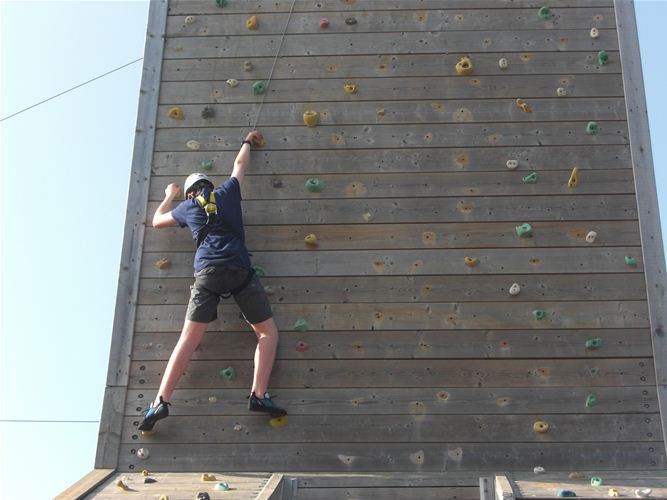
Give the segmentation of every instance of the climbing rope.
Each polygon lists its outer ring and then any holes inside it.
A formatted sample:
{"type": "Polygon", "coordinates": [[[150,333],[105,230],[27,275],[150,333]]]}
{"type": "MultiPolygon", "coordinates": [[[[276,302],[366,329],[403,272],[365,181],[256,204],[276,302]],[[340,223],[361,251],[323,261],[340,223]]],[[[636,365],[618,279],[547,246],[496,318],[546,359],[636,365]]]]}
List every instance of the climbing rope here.
{"type": "MultiPolygon", "coordinates": [[[[279,56],[286,34],[289,22],[291,18],[292,14],[296,1],[297,0],[292,0],[290,11],[281,36],[280,43],[273,61],[266,87],[268,88],[270,84],[273,75],[277,60],[279,56]]],[[[259,118],[265,99],[266,93],[262,93],[262,98],[254,121],[252,125],[252,130],[255,130],[258,122],[259,118]]]]}

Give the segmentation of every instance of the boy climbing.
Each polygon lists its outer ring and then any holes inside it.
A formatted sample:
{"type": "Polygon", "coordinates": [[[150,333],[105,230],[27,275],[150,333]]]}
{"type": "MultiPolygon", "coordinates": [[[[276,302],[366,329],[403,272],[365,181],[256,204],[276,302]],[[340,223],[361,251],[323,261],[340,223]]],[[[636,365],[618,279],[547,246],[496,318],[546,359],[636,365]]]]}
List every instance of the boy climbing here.
{"type": "Polygon", "coordinates": [[[278,332],[267,296],[252,268],[245,242],[242,218],[240,189],[249,161],[251,145],[263,139],[259,131],[251,131],[246,137],[236,158],[231,176],[217,189],[205,174],[193,173],[185,181],[184,190],[185,200],[169,212],[170,203],[180,194],[180,186],[170,183],[165,190],[165,197],[153,216],[153,226],[158,229],[178,225],[182,227],[188,226],[197,245],[194,263],[195,277],[181,335],[171,355],[154,402],[150,405],[138,430],[150,431],[157,421],[168,416],[171,396],[178,381],[188,364],[192,354],[199,345],[210,322],[217,320],[217,308],[220,298],[233,296],[246,320],[255,332],[258,341],[254,359],[254,378],[248,405],[248,410],[268,413],[274,417],[286,416],[286,411],[274,404],[267,391],[278,343],[278,332]]]}

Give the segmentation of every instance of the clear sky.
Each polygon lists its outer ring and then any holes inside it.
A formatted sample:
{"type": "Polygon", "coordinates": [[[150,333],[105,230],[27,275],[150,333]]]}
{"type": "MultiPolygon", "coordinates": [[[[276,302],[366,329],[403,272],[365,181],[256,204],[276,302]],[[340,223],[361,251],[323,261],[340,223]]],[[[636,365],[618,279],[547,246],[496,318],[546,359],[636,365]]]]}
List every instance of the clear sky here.
{"type": "MultiPolygon", "coordinates": [[[[141,73],[141,61],[0,124],[1,141],[2,239],[1,245],[0,418],[6,420],[61,420],[81,423],[0,422],[0,497],[44,500],[57,494],[93,469],[102,399],[106,376],[141,73]]],[[[2,63],[0,116],[5,116],[108,71],[143,56],[148,1],[16,2],[0,0],[2,63]]],[[[667,101],[664,97],[664,42],[660,38],[667,15],[667,2],[640,0],[636,3],[664,234],[667,215],[667,178],[664,167],[667,154],[667,141],[661,139],[667,129],[667,101]]]]}

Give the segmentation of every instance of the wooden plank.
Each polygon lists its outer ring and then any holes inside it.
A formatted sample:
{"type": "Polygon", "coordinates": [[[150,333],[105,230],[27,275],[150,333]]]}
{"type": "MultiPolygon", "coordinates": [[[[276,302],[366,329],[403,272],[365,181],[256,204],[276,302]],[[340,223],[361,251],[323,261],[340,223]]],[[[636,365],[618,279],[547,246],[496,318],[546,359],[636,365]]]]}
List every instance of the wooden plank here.
{"type": "MultiPolygon", "coordinates": [[[[627,358],[629,359],[553,360],[432,360],[426,364],[421,360],[321,360],[317,362],[296,360],[277,360],[272,376],[271,385],[278,390],[282,388],[383,387],[437,387],[447,380],[447,387],[524,387],[561,386],[565,387],[634,385],[641,386],[654,385],[653,363],[650,358],[627,358]]],[[[245,388],[252,379],[252,361],[226,363],[215,361],[192,361],[179,382],[179,388],[245,388]],[[230,365],[236,370],[236,378],[230,382],[219,375],[220,369],[230,365]]],[[[132,363],[130,383],[132,389],[157,389],[165,363],[161,361],[141,361],[132,363]]]]}
{"type": "MultiPolygon", "coordinates": [[[[462,275],[560,273],[612,273],[621,271],[629,273],[643,271],[638,247],[610,247],[601,252],[596,248],[568,248],[564,249],[546,248],[488,249],[451,249],[324,251],[259,252],[253,250],[253,265],[262,267],[268,276],[362,276],[385,275],[462,275]],[[635,256],[638,262],[636,267],[629,266],[623,261],[626,255],[635,256]],[[466,266],[464,260],[466,256],[479,259],[479,264],[474,267],[466,266]]],[[[187,277],[192,275],[193,252],[143,253],[142,277],[157,278],[187,277]],[[156,268],[155,263],[160,258],[168,258],[172,266],[162,270],[156,268]]]]}
{"type": "MultiPolygon", "coordinates": [[[[523,52],[528,46],[532,52],[579,51],[618,50],[618,40],[612,36],[613,30],[605,31],[605,36],[600,39],[591,39],[588,29],[564,29],[552,30],[536,29],[497,31],[490,30],[458,31],[451,37],[448,31],[422,32],[401,32],[398,38],[395,33],[370,33],[363,31],[368,29],[362,20],[353,33],[326,33],[285,35],[282,45],[281,56],[307,56],[385,54],[418,52],[438,54],[450,65],[452,74],[458,57],[473,48],[481,52],[523,52]]],[[[266,57],[273,56],[283,37],[279,34],[264,34],[193,37],[168,37],[165,44],[165,59],[226,57],[266,57]]]]}
{"type": "MultiPolygon", "coordinates": [[[[125,369],[125,380],[123,386],[105,387],[102,408],[103,408],[98,435],[98,443],[96,451],[95,464],[95,469],[102,469],[104,464],[117,464],[123,413],[127,389],[127,374],[129,367],[125,369]]],[[[130,363],[127,359],[126,363],[130,363]]]]}
{"type": "Polygon", "coordinates": [[[407,474],[397,474],[379,471],[371,473],[356,473],[351,471],[346,473],[300,473],[290,474],[291,477],[295,477],[298,482],[299,492],[306,491],[312,488],[345,488],[396,487],[420,488],[431,487],[473,487],[476,483],[478,475],[473,472],[457,472],[441,471],[436,473],[420,472],[414,472],[407,474]]]}
{"type": "Polygon", "coordinates": [[[504,499],[513,500],[516,498],[512,487],[508,478],[504,475],[496,475],[494,488],[496,493],[496,498],[500,499],[504,499]]]}
{"type": "MultiPolygon", "coordinates": [[[[658,412],[656,389],[649,386],[603,387],[589,385],[584,387],[502,388],[498,389],[480,388],[421,387],[415,388],[368,388],[364,387],[352,389],[332,388],[295,389],[285,388],[279,389],[277,401],[289,409],[290,415],[337,415],[433,414],[454,415],[475,412],[482,414],[561,414],[576,413],[597,414],[634,413],[641,414],[658,412]],[[591,407],[586,407],[585,402],[589,394],[596,394],[598,403],[591,407]]],[[[202,416],[233,415],[247,416],[247,389],[207,388],[181,389],[177,387],[172,396],[170,414],[176,416],[198,415],[202,416]]],[[[153,399],[153,395],[142,389],[133,389],[128,392],[125,415],[136,417],[153,399]]]]}
{"type": "Polygon", "coordinates": [[[283,474],[272,474],[260,492],[257,496],[255,500],[281,500],[283,497],[283,474]]]}
{"type": "Polygon", "coordinates": [[[55,497],[55,500],[77,500],[82,498],[94,489],[101,483],[114,473],[114,469],[94,469],[71,486],[55,497]]]}
{"type": "MultiPolygon", "coordinates": [[[[363,78],[355,77],[351,80],[342,78],[316,79],[273,80],[265,93],[260,96],[254,96],[251,87],[255,80],[269,77],[255,74],[253,79],[242,79],[242,75],[235,74],[240,78],[238,87],[229,87],[224,74],[214,81],[195,82],[165,82],[161,83],[160,104],[166,105],[247,103],[250,111],[250,105],[263,100],[267,103],[346,102],[385,101],[389,107],[392,101],[402,101],[408,96],[415,100],[434,101],[479,98],[508,100],[507,119],[517,119],[526,114],[513,104],[517,97],[528,99],[553,98],[558,87],[567,87],[572,98],[617,97],[623,96],[621,76],[617,74],[597,74],[531,75],[529,85],[525,75],[489,76],[447,76],[429,79],[419,77],[363,78]],[[351,81],[358,85],[358,92],[352,96],[343,91],[344,84],[351,81]],[[517,95],[517,89],[521,89],[521,95],[517,95]]],[[[368,117],[368,123],[375,123],[379,117],[374,113],[368,117]]],[[[297,123],[305,130],[301,117],[297,123]]],[[[315,128],[310,134],[316,133],[319,129],[315,128]]]]}
{"type": "MultiPolygon", "coordinates": [[[[274,69],[272,80],[293,79],[365,78],[370,77],[440,77],[451,75],[451,69],[431,54],[393,54],[322,56],[302,56],[282,57],[274,69]]],[[[597,54],[593,52],[512,52],[503,54],[510,66],[502,70],[498,64],[499,55],[474,51],[476,47],[470,47],[473,51],[468,53],[474,61],[475,75],[518,75],[603,74],[621,73],[620,65],[611,64],[600,66],[597,62],[597,54]]],[[[233,77],[237,79],[269,74],[275,57],[262,57],[252,56],[253,69],[246,74],[242,60],[234,58],[165,59],[162,74],[162,81],[185,81],[218,80],[233,77]]],[[[607,50],[611,60],[619,60],[618,52],[607,50]]]]}
{"type": "MultiPolygon", "coordinates": [[[[227,445],[215,445],[200,444],[189,446],[185,453],[171,445],[152,444],[149,467],[155,471],[174,469],[185,471],[201,469],[202,464],[216,463],[222,469],[227,471],[258,470],[280,462],[283,472],[324,470],[334,472],[353,471],[357,472],[372,471],[399,472],[418,471],[422,472],[475,470],[499,468],[528,469],[538,462],[550,470],[575,470],[584,468],[595,460],[598,470],[640,468],[647,470],[657,470],[665,467],[664,455],[657,450],[655,443],[521,443],[509,444],[454,443],[441,443],[384,444],[373,446],[361,443],[294,444],[286,443],[266,443],[238,446],[232,455],[227,445]],[[424,459],[421,465],[415,465],[410,456],[418,452],[422,452],[424,459]]],[[[133,445],[127,444],[121,448],[120,470],[128,470],[129,466],[141,467],[132,453],[133,445]]]]}
{"type": "Polygon", "coordinates": [[[299,490],[298,500],[328,500],[332,498],[353,498],[357,500],[410,500],[416,498],[427,500],[479,500],[477,488],[469,487],[431,487],[407,488],[397,487],[389,488],[375,487],[351,488],[313,488],[305,490],[299,490]]]}

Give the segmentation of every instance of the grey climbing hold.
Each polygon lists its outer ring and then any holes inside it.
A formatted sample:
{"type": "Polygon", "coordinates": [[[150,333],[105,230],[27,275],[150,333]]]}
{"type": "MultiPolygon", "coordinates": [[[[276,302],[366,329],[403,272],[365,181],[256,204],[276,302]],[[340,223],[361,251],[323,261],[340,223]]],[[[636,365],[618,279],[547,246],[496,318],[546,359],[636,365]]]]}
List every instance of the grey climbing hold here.
{"type": "Polygon", "coordinates": [[[357,23],[357,22],[356,18],[352,17],[350,17],[345,19],[345,24],[348,25],[356,25],[357,23]]]}
{"type": "Polygon", "coordinates": [[[209,106],[205,106],[207,107],[204,107],[201,113],[202,118],[206,119],[213,118],[215,115],[215,109],[209,106]]]}

